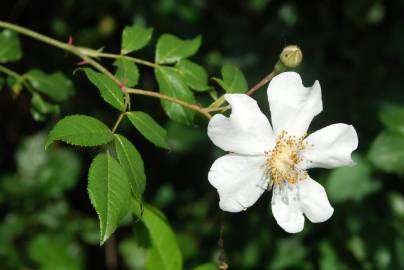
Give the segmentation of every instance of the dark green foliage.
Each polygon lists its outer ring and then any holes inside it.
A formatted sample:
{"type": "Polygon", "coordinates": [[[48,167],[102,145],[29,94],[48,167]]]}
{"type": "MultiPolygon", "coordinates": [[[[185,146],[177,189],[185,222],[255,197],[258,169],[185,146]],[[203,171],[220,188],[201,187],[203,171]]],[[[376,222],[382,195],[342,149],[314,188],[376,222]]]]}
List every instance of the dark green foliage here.
{"type": "MultiPolygon", "coordinates": [[[[329,171],[322,169],[310,170],[312,177],[324,185],[335,211],[333,217],[325,223],[311,225],[308,221],[304,231],[297,235],[286,234],[276,224],[270,209],[271,194],[267,191],[261,200],[245,213],[233,214],[220,212],[216,190],[207,182],[207,174],[214,159],[223,154],[206,138],[206,121],[193,112],[177,104],[133,96],[131,110],[144,111],[154,120],[143,126],[134,125],[125,117],[119,128],[120,135],[113,135],[110,128],[125,105],[124,95],[119,87],[97,71],[86,67],[86,76],[71,76],[78,60],[72,55],[8,31],[0,31],[0,63],[26,76],[25,80],[0,73],[0,206],[0,269],[106,269],[105,246],[99,247],[100,232],[96,214],[86,193],[87,171],[93,158],[100,152],[109,152],[107,160],[118,169],[121,180],[127,177],[126,191],[138,197],[136,213],[141,216],[139,200],[145,200],[143,220],[120,213],[102,240],[120,223],[115,237],[119,268],[128,269],[163,269],[170,260],[176,261],[171,269],[179,269],[183,260],[183,269],[205,270],[216,269],[220,250],[218,243],[222,222],[224,246],[230,269],[311,269],[332,270],[363,269],[404,269],[404,234],[403,121],[404,95],[401,79],[404,71],[402,1],[361,1],[317,2],[256,0],[236,1],[129,1],[125,0],[77,1],[5,1],[0,2],[0,19],[14,22],[66,42],[71,34],[75,44],[157,62],[164,66],[154,69],[122,60],[99,59],[125,86],[148,89],[197,104],[207,105],[214,101],[207,93],[220,96],[226,92],[244,92],[271,71],[283,46],[287,44],[299,44],[304,54],[303,65],[298,69],[307,87],[318,78],[322,87],[324,110],[311,125],[310,132],[332,123],[342,122],[355,125],[359,136],[359,147],[354,158],[358,166],[329,171]],[[60,135],[52,137],[76,144],[98,146],[94,148],[69,147],[58,143],[43,152],[46,134],[27,136],[41,131],[47,132],[70,114],[90,115],[102,121],[101,133],[80,139],[60,135]],[[156,123],[161,125],[158,137],[149,134],[145,128],[156,123]],[[75,96],[69,84],[66,79],[74,81],[75,96]],[[24,83],[29,83],[35,94],[30,93],[24,83]],[[164,216],[149,205],[164,211],[164,216]],[[33,119],[46,121],[37,124],[33,119]],[[125,149],[133,153],[125,156],[125,149]]],[[[265,86],[254,95],[264,111],[268,111],[265,86]]],[[[81,132],[91,125],[87,123],[79,128],[81,132]]]]}

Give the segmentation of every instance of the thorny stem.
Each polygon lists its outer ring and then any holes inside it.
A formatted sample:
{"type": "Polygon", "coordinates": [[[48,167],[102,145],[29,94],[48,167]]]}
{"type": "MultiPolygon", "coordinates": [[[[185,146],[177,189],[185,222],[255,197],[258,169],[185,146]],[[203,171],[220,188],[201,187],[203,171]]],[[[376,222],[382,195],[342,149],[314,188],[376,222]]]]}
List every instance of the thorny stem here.
{"type": "Polygon", "coordinates": [[[147,66],[151,67],[155,67],[159,66],[154,63],[140,59],[132,57],[116,54],[104,53],[88,48],[76,46],[68,43],[62,42],[44,35],[24,27],[14,24],[3,21],[0,20],[0,27],[14,31],[22,34],[56,47],[66,51],[68,51],[77,55],[79,53],[91,57],[119,58],[124,58],[131,61],[147,66]]]}
{"type": "Polygon", "coordinates": [[[208,119],[212,117],[209,113],[206,108],[204,108],[196,104],[187,103],[187,102],[174,98],[170,96],[163,95],[159,93],[153,91],[138,89],[129,88],[125,88],[128,94],[129,93],[143,95],[157,98],[167,100],[169,101],[183,106],[198,112],[203,115],[208,119]]]}
{"type": "MultiPolygon", "coordinates": [[[[134,62],[140,64],[154,68],[158,67],[158,64],[125,55],[106,53],[88,48],[76,46],[69,43],[62,42],[21,26],[3,21],[0,20],[0,27],[11,30],[30,37],[76,55],[86,63],[90,65],[113,80],[122,90],[125,94],[126,98],[126,109],[131,105],[126,94],[129,93],[148,96],[166,100],[183,106],[200,113],[208,119],[212,117],[209,112],[220,111],[226,111],[230,106],[225,106],[217,108],[204,108],[196,104],[189,103],[181,100],[152,91],[137,89],[126,88],[114,75],[103,66],[93,59],[94,58],[100,57],[116,59],[123,58],[134,62]]],[[[245,93],[251,95],[264,85],[270,81],[278,72],[275,69],[245,93]]],[[[4,67],[0,67],[0,71],[1,71],[15,77],[16,73],[4,67]]],[[[118,117],[117,123],[118,125],[120,121],[118,117]]]]}
{"type": "Polygon", "coordinates": [[[99,52],[92,49],[75,46],[71,44],[62,42],[26,28],[11,23],[0,21],[0,27],[14,31],[28,36],[71,53],[77,56],[93,67],[113,80],[121,88],[124,93],[131,91],[131,93],[154,97],[167,100],[176,103],[200,113],[208,119],[212,116],[203,108],[201,106],[183,101],[170,96],[163,95],[156,92],[137,89],[124,88],[122,83],[110,72],[103,66],[93,59],[93,57],[118,58],[124,58],[135,62],[141,64],[152,67],[156,67],[159,65],[147,61],[127,56],[99,52]]]}
{"type": "Polygon", "coordinates": [[[153,68],[155,68],[159,67],[159,65],[152,62],[151,62],[137,58],[131,57],[131,56],[108,53],[105,53],[91,49],[87,48],[79,47],[78,49],[84,54],[93,57],[99,57],[115,59],[125,59],[133,62],[139,64],[153,68]]]}

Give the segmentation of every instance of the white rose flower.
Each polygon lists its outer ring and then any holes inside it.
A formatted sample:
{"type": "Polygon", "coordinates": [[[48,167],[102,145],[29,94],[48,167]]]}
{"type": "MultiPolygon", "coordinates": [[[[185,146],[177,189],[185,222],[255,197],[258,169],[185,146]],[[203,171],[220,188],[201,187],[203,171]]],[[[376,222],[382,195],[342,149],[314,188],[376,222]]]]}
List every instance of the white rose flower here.
{"type": "Polygon", "coordinates": [[[313,223],[324,222],[332,216],[334,210],[329,202],[324,188],[317,182],[310,178],[306,170],[314,167],[331,168],[355,164],[351,158],[351,153],[357,148],[358,142],[357,134],[353,126],[340,123],[331,125],[321,129],[307,136],[307,130],[313,118],[323,110],[320,85],[317,80],[312,87],[304,88],[300,75],[294,72],[285,72],[273,78],[268,87],[267,93],[270,107],[272,127],[265,115],[261,112],[255,100],[244,94],[226,94],[225,98],[231,106],[232,110],[230,117],[218,114],[211,119],[208,126],[208,136],[216,146],[230,153],[217,159],[213,164],[208,175],[209,182],[218,190],[220,200],[219,205],[222,210],[232,212],[238,212],[244,210],[253,205],[266,190],[273,189],[272,202],[272,212],[277,222],[286,232],[295,233],[302,231],[304,224],[304,215],[313,223]]]}

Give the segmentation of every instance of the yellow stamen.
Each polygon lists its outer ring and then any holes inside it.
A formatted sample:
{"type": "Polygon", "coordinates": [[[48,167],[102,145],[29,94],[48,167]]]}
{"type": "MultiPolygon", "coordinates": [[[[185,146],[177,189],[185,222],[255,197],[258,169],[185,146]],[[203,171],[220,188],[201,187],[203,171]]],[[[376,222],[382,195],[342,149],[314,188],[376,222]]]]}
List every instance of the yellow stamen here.
{"type": "Polygon", "coordinates": [[[298,168],[297,165],[301,160],[300,156],[300,152],[305,148],[306,144],[304,141],[306,134],[300,137],[293,136],[289,135],[286,131],[282,131],[278,136],[276,140],[276,145],[271,151],[265,152],[267,158],[266,163],[267,169],[267,173],[270,180],[270,187],[274,184],[279,185],[283,184],[284,182],[288,182],[293,184],[307,176],[307,172],[298,168]]]}

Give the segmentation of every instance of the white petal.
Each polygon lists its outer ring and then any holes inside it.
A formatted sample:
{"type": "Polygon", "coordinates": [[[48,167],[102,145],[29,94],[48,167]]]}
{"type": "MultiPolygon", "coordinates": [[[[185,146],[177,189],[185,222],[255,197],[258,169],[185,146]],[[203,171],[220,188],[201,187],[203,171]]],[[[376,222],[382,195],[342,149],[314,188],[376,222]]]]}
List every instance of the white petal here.
{"type": "Polygon", "coordinates": [[[222,210],[232,212],[238,212],[244,210],[253,205],[267,188],[267,182],[265,170],[265,156],[243,156],[235,154],[228,154],[216,160],[213,164],[208,175],[209,182],[217,189],[220,197],[219,205],[222,210]]]}
{"type": "Polygon", "coordinates": [[[321,87],[318,81],[315,82],[312,87],[307,88],[303,86],[300,75],[294,72],[284,72],[273,78],[270,83],[267,90],[271,114],[271,121],[276,135],[283,129],[293,135],[300,136],[306,132],[313,118],[322,111],[321,87]]]}
{"type": "Polygon", "coordinates": [[[324,189],[320,184],[309,177],[306,178],[306,179],[299,182],[300,200],[300,204],[303,211],[305,215],[310,221],[314,223],[323,222],[329,219],[332,215],[334,211],[333,207],[329,203],[326,193],[324,189]]]}
{"type": "Polygon", "coordinates": [[[341,166],[352,165],[354,164],[351,158],[351,153],[358,147],[358,136],[353,126],[339,123],[340,124],[334,124],[321,129],[308,136],[305,140],[308,143],[301,154],[302,162],[300,165],[301,169],[306,169],[315,167],[328,168],[333,168],[341,166]]]}
{"type": "Polygon", "coordinates": [[[286,232],[291,233],[296,233],[302,231],[304,226],[304,218],[302,210],[300,205],[297,185],[286,183],[282,185],[275,185],[274,187],[271,205],[272,212],[279,226],[283,228],[286,232]]]}
{"type": "Polygon", "coordinates": [[[225,98],[232,107],[232,111],[230,117],[228,118],[220,114],[215,115],[209,122],[208,129],[208,135],[214,144],[224,150],[241,154],[254,155],[263,154],[263,152],[271,149],[274,144],[274,137],[272,129],[268,120],[264,114],[260,110],[255,100],[244,94],[226,94],[225,98]]]}

